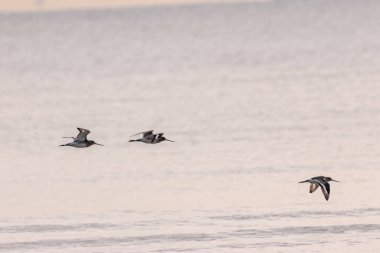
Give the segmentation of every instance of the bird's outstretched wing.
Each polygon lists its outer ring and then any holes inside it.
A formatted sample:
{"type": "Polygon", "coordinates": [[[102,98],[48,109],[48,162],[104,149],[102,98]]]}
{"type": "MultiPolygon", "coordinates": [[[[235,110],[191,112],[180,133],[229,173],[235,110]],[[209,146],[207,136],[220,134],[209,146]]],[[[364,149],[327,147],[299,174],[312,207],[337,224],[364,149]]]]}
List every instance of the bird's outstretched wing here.
{"type": "Polygon", "coordinates": [[[77,127],[79,128],[77,128],[79,132],[79,133],[76,138],[76,141],[85,141],[87,140],[87,136],[90,132],[89,130],[77,127]]]}
{"type": "Polygon", "coordinates": [[[310,186],[310,193],[313,193],[317,188],[318,190],[319,184],[311,183],[310,186]]]}
{"type": "Polygon", "coordinates": [[[318,182],[319,186],[321,187],[322,193],[323,193],[326,200],[328,201],[330,192],[330,187],[329,183],[324,180],[322,180],[318,179],[314,181],[318,182]]]}
{"type": "Polygon", "coordinates": [[[143,134],[143,137],[146,137],[153,134],[153,130],[149,130],[149,131],[140,132],[130,136],[130,137],[135,136],[141,134],[143,134]]]}

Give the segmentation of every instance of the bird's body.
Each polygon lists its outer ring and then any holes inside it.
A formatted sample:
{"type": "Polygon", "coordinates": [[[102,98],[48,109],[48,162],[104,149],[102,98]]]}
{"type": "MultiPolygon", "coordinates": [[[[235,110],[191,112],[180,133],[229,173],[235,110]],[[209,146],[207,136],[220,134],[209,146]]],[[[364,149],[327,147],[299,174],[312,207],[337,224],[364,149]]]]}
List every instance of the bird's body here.
{"type": "Polygon", "coordinates": [[[174,141],[166,139],[163,135],[163,133],[154,134],[153,130],[142,132],[132,135],[133,136],[140,134],[144,135],[140,138],[135,140],[129,140],[129,142],[142,142],[148,144],[155,144],[159,143],[163,141],[167,141],[174,142],[174,141]]]}
{"type": "Polygon", "coordinates": [[[331,181],[340,182],[335,180],[330,177],[318,176],[319,177],[314,177],[310,179],[304,181],[298,182],[301,183],[306,183],[306,182],[310,183],[310,188],[309,192],[312,193],[317,189],[320,187],[325,198],[328,202],[330,191],[330,186],[328,182],[331,181]]]}
{"type": "Polygon", "coordinates": [[[73,140],[73,142],[61,145],[59,146],[69,146],[79,148],[83,148],[91,146],[95,144],[96,145],[104,146],[101,144],[99,144],[92,140],[87,140],[87,136],[90,132],[89,130],[81,128],[78,127],[79,133],[77,136],[78,137],[62,137],[65,138],[72,138],[73,140]]]}

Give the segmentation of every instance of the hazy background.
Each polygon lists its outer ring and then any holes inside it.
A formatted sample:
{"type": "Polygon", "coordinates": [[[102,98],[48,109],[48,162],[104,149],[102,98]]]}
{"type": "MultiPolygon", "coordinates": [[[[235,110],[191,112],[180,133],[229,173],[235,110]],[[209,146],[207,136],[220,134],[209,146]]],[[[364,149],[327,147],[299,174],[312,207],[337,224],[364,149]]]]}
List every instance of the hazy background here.
{"type": "Polygon", "coordinates": [[[0,252],[253,252],[377,252],[380,245],[380,203],[378,199],[379,186],[380,62],[380,3],[376,1],[279,0],[258,3],[244,2],[96,9],[11,13],[0,13],[0,138],[2,142],[0,149],[0,252]],[[327,203],[320,190],[309,195],[307,185],[296,182],[318,175],[331,176],[343,183],[331,183],[331,196],[327,203]],[[57,146],[68,141],[60,137],[76,135],[76,127],[88,128],[93,132],[87,137],[105,145],[81,149],[57,146]],[[128,142],[130,134],[151,129],[162,132],[177,142],[152,145],[128,142]]]}

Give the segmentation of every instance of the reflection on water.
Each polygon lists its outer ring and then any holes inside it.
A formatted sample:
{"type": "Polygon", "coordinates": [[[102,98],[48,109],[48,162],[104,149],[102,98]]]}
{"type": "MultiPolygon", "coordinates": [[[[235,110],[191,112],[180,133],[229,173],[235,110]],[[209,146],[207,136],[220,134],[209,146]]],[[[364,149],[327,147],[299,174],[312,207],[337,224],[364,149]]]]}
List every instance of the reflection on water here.
{"type": "Polygon", "coordinates": [[[176,7],[132,8],[128,9],[0,15],[0,118],[0,162],[2,175],[0,179],[0,252],[250,252],[258,248],[263,252],[375,252],[380,242],[380,207],[375,195],[380,189],[378,184],[380,160],[378,127],[380,123],[379,80],[379,6],[376,1],[304,1],[291,0],[256,3],[210,4],[176,7]],[[82,149],[57,147],[66,141],[60,137],[76,133],[76,126],[91,129],[90,138],[106,145],[82,149]],[[301,180],[319,175],[330,176],[342,182],[331,184],[331,198],[326,202],[320,190],[310,195],[308,186],[297,183],[301,180]],[[151,129],[164,133],[177,142],[152,145],[128,142],[130,134],[151,129]]]}

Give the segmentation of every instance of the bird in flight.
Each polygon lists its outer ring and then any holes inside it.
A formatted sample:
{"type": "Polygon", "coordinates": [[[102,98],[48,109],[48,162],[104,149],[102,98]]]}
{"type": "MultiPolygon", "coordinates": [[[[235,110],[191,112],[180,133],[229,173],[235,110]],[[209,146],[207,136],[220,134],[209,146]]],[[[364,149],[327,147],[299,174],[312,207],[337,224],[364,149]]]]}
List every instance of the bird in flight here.
{"type": "Polygon", "coordinates": [[[129,142],[142,142],[148,144],[156,144],[161,142],[164,141],[174,142],[174,141],[167,139],[163,136],[165,134],[163,133],[153,133],[153,130],[149,130],[149,131],[142,132],[135,134],[131,136],[130,137],[142,134],[142,137],[138,139],[133,140],[129,140],[129,142]]]}
{"type": "Polygon", "coordinates": [[[78,127],[79,132],[77,136],[78,137],[62,137],[65,138],[72,138],[73,140],[72,142],[65,144],[59,146],[69,146],[79,148],[83,148],[88,147],[95,144],[96,145],[105,146],[103,145],[95,142],[95,141],[87,139],[87,135],[91,132],[89,130],[81,128],[78,127]]]}
{"type": "Polygon", "coordinates": [[[330,193],[330,184],[327,182],[331,181],[340,182],[335,180],[330,177],[320,176],[316,177],[314,177],[310,179],[308,179],[304,181],[298,182],[301,183],[306,183],[306,182],[310,183],[310,191],[308,192],[313,193],[319,187],[321,187],[322,192],[326,200],[327,201],[328,201],[330,193]]]}

